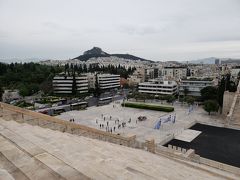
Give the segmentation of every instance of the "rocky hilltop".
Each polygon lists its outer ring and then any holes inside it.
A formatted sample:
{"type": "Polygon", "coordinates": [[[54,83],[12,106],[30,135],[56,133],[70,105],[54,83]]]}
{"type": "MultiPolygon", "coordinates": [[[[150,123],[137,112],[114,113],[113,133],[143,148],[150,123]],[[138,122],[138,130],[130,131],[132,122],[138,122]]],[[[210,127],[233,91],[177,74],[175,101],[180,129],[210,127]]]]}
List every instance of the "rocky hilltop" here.
{"type": "Polygon", "coordinates": [[[97,59],[95,58],[100,58],[109,57],[107,58],[115,57],[123,59],[131,60],[138,61],[136,60],[143,61],[147,61],[152,62],[152,61],[141,58],[133,55],[127,54],[110,54],[103,51],[102,50],[101,48],[97,47],[93,47],[93,48],[84,52],[83,55],[78,56],[78,57],[72,59],[77,59],[81,61],[87,61],[92,58],[97,59]]]}

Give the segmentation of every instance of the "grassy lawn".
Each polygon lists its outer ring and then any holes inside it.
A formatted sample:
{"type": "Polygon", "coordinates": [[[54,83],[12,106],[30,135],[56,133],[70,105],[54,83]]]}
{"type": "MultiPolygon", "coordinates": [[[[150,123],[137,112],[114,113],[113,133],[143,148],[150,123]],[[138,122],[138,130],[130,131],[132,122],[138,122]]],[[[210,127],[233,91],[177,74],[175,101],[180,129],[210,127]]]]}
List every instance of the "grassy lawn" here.
{"type": "Polygon", "coordinates": [[[148,104],[140,103],[130,102],[126,102],[121,104],[122,106],[135,108],[142,109],[146,109],[159,111],[170,112],[174,111],[174,107],[170,106],[166,106],[154,104],[148,104]]]}

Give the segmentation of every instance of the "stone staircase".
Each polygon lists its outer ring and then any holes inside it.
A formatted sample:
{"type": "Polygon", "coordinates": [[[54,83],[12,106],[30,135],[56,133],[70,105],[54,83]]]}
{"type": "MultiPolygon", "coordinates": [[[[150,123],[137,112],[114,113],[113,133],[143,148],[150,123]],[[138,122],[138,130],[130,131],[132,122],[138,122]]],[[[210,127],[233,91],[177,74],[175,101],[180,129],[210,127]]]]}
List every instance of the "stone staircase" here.
{"type": "Polygon", "coordinates": [[[216,169],[212,170],[207,166],[207,171],[199,167],[204,165],[182,163],[163,156],[156,155],[152,153],[119,145],[79,136],[30,125],[25,123],[18,123],[14,121],[6,121],[0,118],[0,180],[3,173],[4,179],[44,179],[48,180],[63,179],[69,179],[73,180],[80,179],[137,179],[193,179],[196,177],[199,179],[238,179],[235,175],[222,171],[216,169]]]}
{"type": "Polygon", "coordinates": [[[29,141],[13,131],[7,129],[0,125],[1,132],[0,135],[0,168],[10,177],[14,179],[44,179],[48,180],[69,179],[77,180],[78,179],[90,179],[65,163],[57,158],[53,156],[38,146],[29,141]]]}

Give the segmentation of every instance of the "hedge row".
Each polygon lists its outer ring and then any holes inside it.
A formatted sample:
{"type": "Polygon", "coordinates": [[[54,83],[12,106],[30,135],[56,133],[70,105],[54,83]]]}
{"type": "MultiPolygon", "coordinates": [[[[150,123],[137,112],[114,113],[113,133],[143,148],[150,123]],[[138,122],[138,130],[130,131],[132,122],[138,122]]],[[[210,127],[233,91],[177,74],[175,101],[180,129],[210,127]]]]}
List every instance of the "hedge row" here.
{"type": "Polygon", "coordinates": [[[137,108],[142,109],[146,109],[159,111],[170,112],[174,111],[174,107],[163,106],[157,105],[143,104],[137,103],[133,103],[125,102],[127,103],[123,103],[120,105],[127,107],[137,108]]]}

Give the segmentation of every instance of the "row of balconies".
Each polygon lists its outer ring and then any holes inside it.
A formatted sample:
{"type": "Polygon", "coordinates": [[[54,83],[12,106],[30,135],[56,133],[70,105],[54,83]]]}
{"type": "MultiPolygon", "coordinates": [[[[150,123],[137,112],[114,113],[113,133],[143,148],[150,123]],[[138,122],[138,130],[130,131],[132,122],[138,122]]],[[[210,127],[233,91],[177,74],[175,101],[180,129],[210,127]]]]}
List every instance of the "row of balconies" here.
{"type": "Polygon", "coordinates": [[[113,80],[115,81],[111,80],[113,81],[99,81],[99,84],[103,84],[114,83],[120,83],[120,80],[113,80]]]}
{"type": "Polygon", "coordinates": [[[120,77],[100,77],[102,78],[98,78],[98,80],[103,80],[116,79],[120,79],[120,77]]]}
{"type": "Polygon", "coordinates": [[[100,87],[100,89],[107,89],[120,87],[119,83],[118,85],[114,85],[108,86],[100,87]]]}
{"type": "Polygon", "coordinates": [[[176,85],[172,86],[164,86],[160,85],[162,86],[158,85],[160,86],[150,85],[139,85],[139,88],[145,87],[154,88],[164,88],[162,89],[167,88],[177,88],[177,86],[176,85]]]}
{"type": "Polygon", "coordinates": [[[157,88],[143,87],[139,87],[139,90],[147,90],[160,91],[168,90],[169,91],[175,91],[178,89],[176,88],[157,88]]]}
{"type": "Polygon", "coordinates": [[[139,92],[144,93],[157,94],[170,95],[176,94],[178,92],[174,91],[170,92],[166,91],[151,91],[143,90],[139,90],[139,92]]]}

